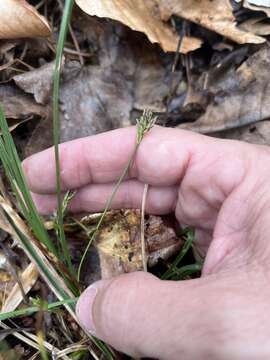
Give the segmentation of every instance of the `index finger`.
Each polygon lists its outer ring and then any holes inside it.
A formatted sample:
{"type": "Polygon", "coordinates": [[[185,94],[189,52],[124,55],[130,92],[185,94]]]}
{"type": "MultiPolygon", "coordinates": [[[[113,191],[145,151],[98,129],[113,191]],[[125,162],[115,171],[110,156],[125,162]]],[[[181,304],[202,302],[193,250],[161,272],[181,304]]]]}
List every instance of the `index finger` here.
{"type": "MultiPolygon", "coordinates": [[[[72,141],[60,145],[60,167],[62,187],[63,191],[79,188],[88,184],[94,184],[110,183],[118,179],[133,153],[136,145],[136,127],[130,127],[72,141]]],[[[135,155],[134,160],[127,178],[135,178],[142,182],[157,186],[169,186],[179,183],[187,165],[190,157],[196,148],[201,151],[206,146],[216,146],[216,140],[184,130],[154,127],[144,138],[135,155]]],[[[30,189],[35,193],[46,194],[54,193],[56,189],[56,178],[54,150],[50,148],[27,159],[22,163],[30,189]]]]}

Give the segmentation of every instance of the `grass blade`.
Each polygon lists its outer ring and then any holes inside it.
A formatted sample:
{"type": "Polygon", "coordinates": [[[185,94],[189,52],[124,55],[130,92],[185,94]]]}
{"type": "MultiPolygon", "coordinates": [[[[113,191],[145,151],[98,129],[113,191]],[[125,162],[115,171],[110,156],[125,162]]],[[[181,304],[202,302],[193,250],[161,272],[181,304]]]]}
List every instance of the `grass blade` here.
{"type": "Polygon", "coordinates": [[[58,233],[60,244],[63,254],[66,263],[71,273],[74,273],[70,255],[64,231],[63,220],[63,213],[62,198],[61,189],[60,166],[59,148],[60,136],[60,127],[59,104],[60,82],[61,70],[61,66],[63,57],[64,47],[73,7],[74,3],[74,0],[66,0],[65,3],[58,42],[56,56],[54,75],[53,100],[53,122],[54,144],[55,153],[56,175],[57,201],[57,215],[58,233]]]}
{"type": "Polygon", "coordinates": [[[33,314],[39,311],[53,311],[66,304],[74,304],[77,302],[78,298],[73,298],[71,299],[67,299],[63,301],[60,301],[49,304],[42,304],[41,302],[40,306],[37,305],[22,309],[9,312],[1,313],[0,314],[0,321],[2,321],[13,318],[24,316],[28,316],[33,314]]]}
{"type": "Polygon", "coordinates": [[[5,118],[3,109],[0,104],[0,127],[2,134],[0,137],[0,156],[7,176],[9,180],[18,202],[25,217],[35,236],[55,255],[57,255],[57,251],[53,243],[44,227],[31,196],[22,168],[20,160],[17,153],[16,148],[11,135],[5,118]]]}

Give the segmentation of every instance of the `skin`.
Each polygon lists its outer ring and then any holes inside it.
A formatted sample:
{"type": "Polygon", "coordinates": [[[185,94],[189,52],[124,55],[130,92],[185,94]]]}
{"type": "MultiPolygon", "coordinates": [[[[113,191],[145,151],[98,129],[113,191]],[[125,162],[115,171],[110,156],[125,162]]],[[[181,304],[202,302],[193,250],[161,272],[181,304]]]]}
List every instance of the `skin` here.
{"type": "MultiPolygon", "coordinates": [[[[137,153],[128,177],[121,186],[113,205],[114,208],[140,208],[144,183],[150,184],[146,208],[149,213],[162,214],[174,211],[179,222],[196,228],[196,251],[206,255],[202,278],[178,282],[162,281],[149,274],[141,273],[126,274],[111,280],[95,283],[82,294],[77,306],[77,313],[83,325],[98,337],[118,350],[136,357],[146,357],[162,359],[209,360],[261,360],[270,358],[270,260],[270,208],[270,148],[233,141],[216,139],[180,130],[155,127],[144,139],[137,153]]],[[[78,189],[71,205],[71,211],[98,211],[102,209],[111,193],[115,180],[119,177],[135,146],[136,128],[126,128],[62,144],[60,148],[61,175],[63,190],[78,189]]],[[[50,149],[24,160],[24,170],[36,204],[41,213],[50,213],[56,208],[54,150],[50,149]]]]}

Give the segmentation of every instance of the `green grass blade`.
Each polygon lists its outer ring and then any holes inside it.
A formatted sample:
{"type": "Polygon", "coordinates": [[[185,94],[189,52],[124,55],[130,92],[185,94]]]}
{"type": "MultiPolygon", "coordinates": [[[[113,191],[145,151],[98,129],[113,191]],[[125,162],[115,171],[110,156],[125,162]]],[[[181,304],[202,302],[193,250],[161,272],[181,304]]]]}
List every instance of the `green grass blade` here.
{"type": "Polygon", "coordinates": [[[60,136],[60,127],[59,104],[60,82],[61,70],[61,66],[63,57],[64,47],[73,7],[74,3],[74,0],[66,0],[65,3],[58,42],[56,55],[54,77],[53,100],[53,122],[54,144],[55,153],[56,173],[57,202],[58,204],[57,215],[58,231],[59,239],[64,258],[70,272],[74,273],[70,255],[64,231],[63,220],[63,215],[62,200],[61,189],[60,166],[59,148],[60,136]]]}
{"type": "Polygon", "coordinates": [[[55,255],[57,255],[56,249],[46,230],[34,204],[24,175],[19,157],[5,118],[3,109],[0,104],[0,129],[2,133],[0,137],[0,158],[3,164],[7,176],[23,213],[28,223],[36,237],[55,255]]]}
{"type": "Polygon", "coordinates": [[[37,312],[42,311],[53,311],[66,304],[76,304],[78,298],[73,298],[75,299],[67,299],[63,301],[60,301],[49,304],[38,306],[39,305],[34,306],[9,312],[4,313],[0,313],[0,321],[2,321],[13,318],[25,316],[29,316],[37,312]]]}
{"type": "Polygon", "coordinates": [[[193,263],[195,264],[190,264],[183,266],[179,268],[172,268],[172,271],[169,277],[168,276],[168,280],[175,280],[173,281],[183,280],[197,273],[201,272],[202,268],[202,264],[198,263],[193,263]]]}
{"type": "Polygon", "coordinates": [[[186,237],[187,237],[183,247],[182,248],[180,253],[176,258],[169,268],[161,277],[162,280],[166,280],[170,279],[170,278],[174,272],[174,269],[176,269],[187,253],[191,248],[194,240],[194,231],[193,229],[189,229],[186,235],[186,237]]]}

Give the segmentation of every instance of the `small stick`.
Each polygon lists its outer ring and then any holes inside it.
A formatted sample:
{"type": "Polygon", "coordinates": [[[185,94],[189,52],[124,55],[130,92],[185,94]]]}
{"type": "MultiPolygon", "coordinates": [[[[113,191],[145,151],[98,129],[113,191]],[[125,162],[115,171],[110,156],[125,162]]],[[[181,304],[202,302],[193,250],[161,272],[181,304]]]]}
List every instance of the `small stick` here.
{"type": "Polygon", "coordinates": [[[147,194],[148,193],[149,185],[145,183],[144,187],[142,200],[141,215],[141,241],[142,257],[143,269],[146,273],[147,271],[147,262],[146,253],[145,234],[145,209],[147,194]]]}

